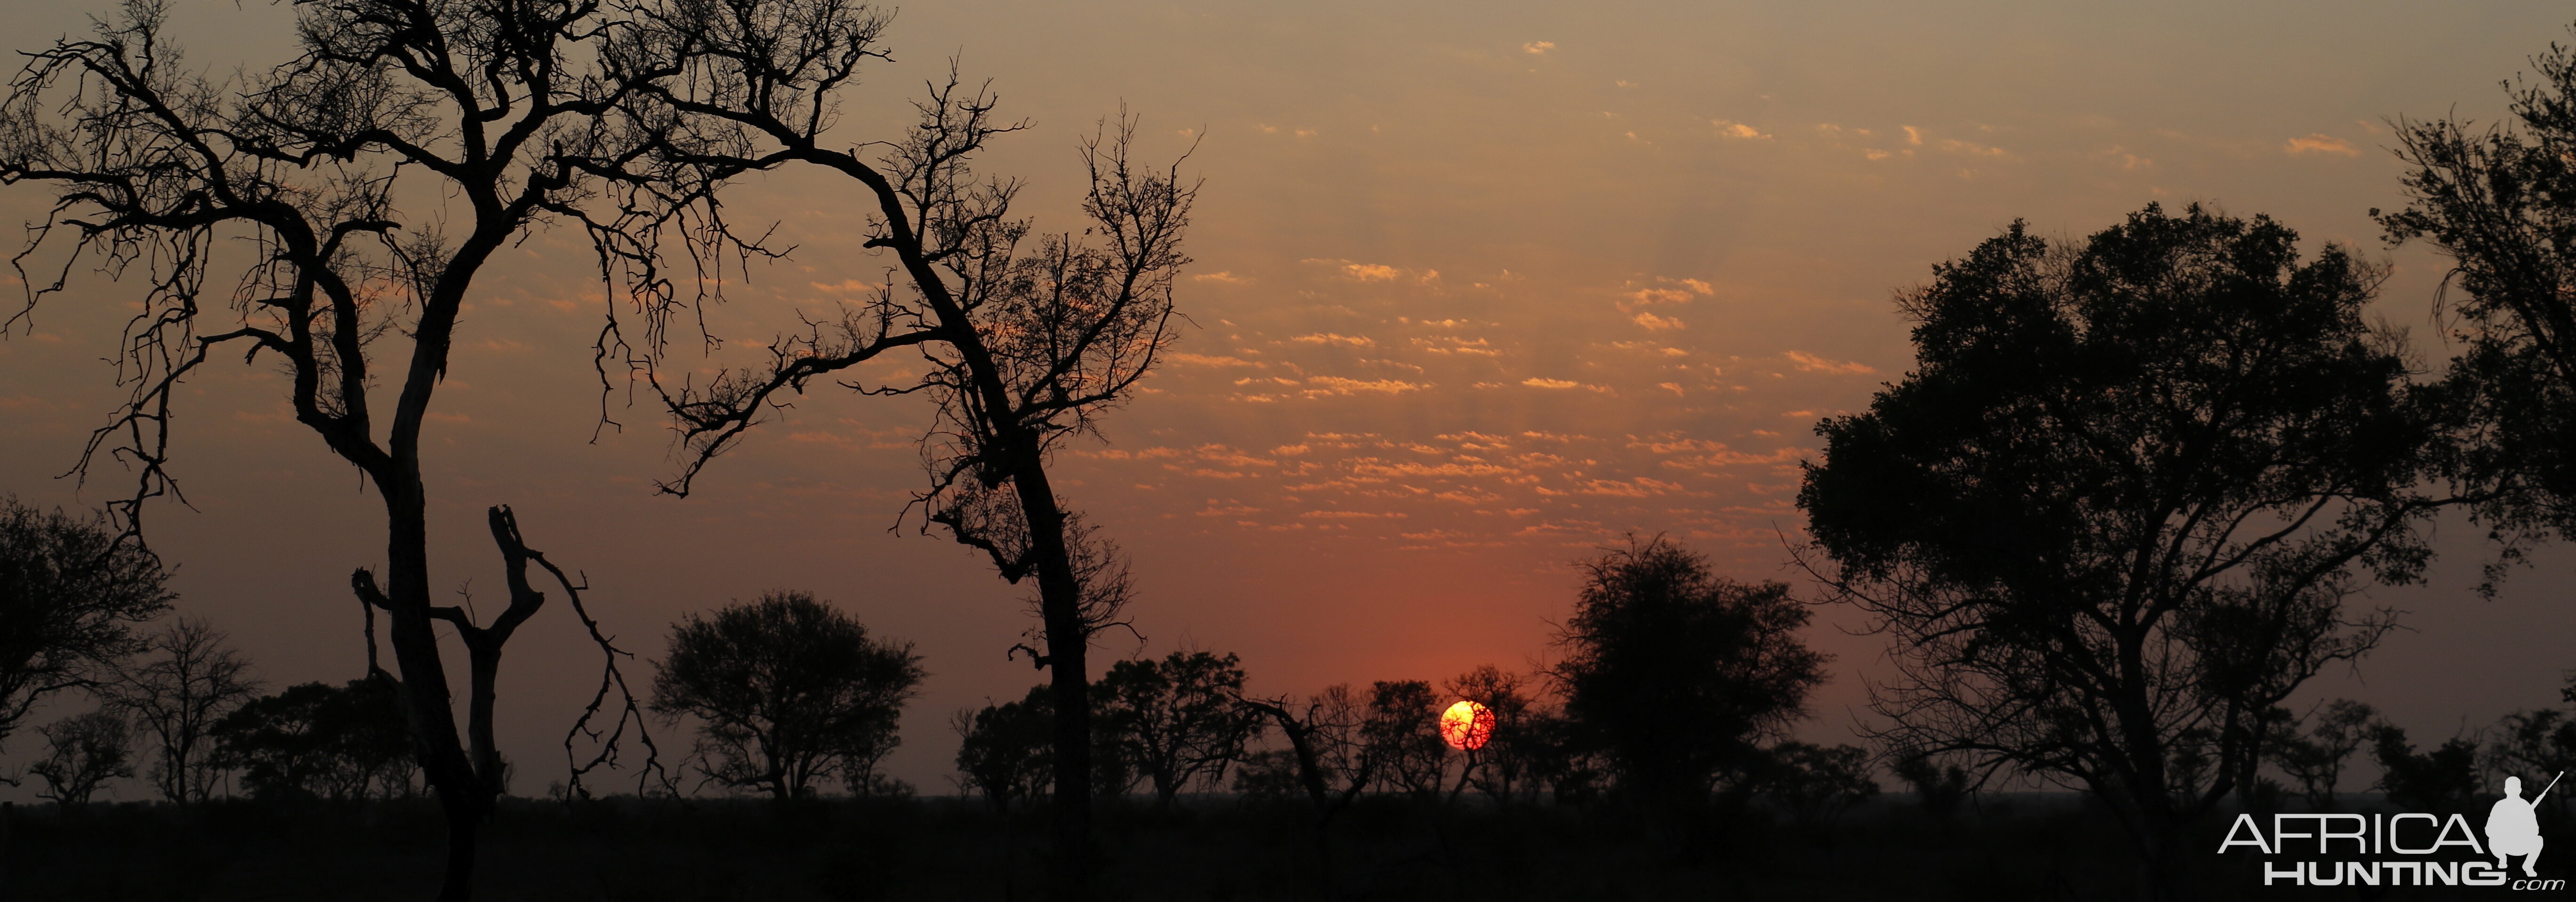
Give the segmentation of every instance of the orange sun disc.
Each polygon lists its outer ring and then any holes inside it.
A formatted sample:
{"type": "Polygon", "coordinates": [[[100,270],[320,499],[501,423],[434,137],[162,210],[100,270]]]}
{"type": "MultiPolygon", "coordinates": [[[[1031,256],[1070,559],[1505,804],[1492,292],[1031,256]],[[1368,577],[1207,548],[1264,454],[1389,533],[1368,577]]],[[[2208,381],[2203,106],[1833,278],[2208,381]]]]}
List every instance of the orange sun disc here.
{"type": "Polygon", "coordinates": [[[1471,700],[1461,700],[1449,707],[1441,716],[1439,725],[1442,738],[1451,747],[1466,750],[1480,749],[1490,741],[1496,722],[1495,714],[1485,706],[1471,700]]]}

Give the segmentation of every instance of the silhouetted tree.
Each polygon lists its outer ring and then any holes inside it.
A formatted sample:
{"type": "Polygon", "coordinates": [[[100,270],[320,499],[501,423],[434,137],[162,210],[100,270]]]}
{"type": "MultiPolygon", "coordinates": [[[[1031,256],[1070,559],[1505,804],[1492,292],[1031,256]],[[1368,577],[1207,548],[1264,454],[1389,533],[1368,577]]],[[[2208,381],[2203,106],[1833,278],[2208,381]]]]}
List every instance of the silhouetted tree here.
{"type": "Polygon", "coordinates": [[[1498,802],[1512,801],[1516,789],[1526,789],[1539,750],[1527,727],[1533,702],[1523,677],[1491,665],[1481,665],[1444,683],[1443,689],[1454,698],[1477,702],[1493,713],[1496,723],[1486,746],[1466,753],[1468,763],[1461,775],[1462,784],[1470,780],[1498,802]]]}
{"type": "Polygon", "coordinates": [[[260,684],[249,676],[250,663],[225,644],[225,636],[205,621],[182,617],[147,640],[155,656],[128,670],[104,690],[113,708],[131,715],[157,748],[149,779],[166,800],[181,805],[207,800],[222,772],[214,760],[211,731],[226,714],[256,695],[260,684]]]}
{"type": "Polygon", "coordinates": [[[1056,774],[1052,764],[1053,727],[1052,694],[1049,686],[1035,686],[1024,700],[990,705],[974,712],[958,711],[951,724],[963,740],[955,763],[966,785],[981,793],[998,810],[1007,810],[1013,803],[1031,799],[1045,791],[1056,774]]]}
{"type": "Polygon", "coordinates": [[[4,741],[36,704],[62,690],[97,685],[111,677],[115,663],[143,647],[132,626],[165,612],[175,595],[164,587],[166,575],[157,558],[130,542],[123,542],[103,515],[77,519],[58,510],[48,513],[26,505],[11,496],[0,498],[0,741],[4,741]]]}
{"type": "Polygon", "coordinates": [[[762,789],[781,800],[814,794],[817,781],[837,772],[859,787],[874,784],[874,765],[899,743],[899,715],[926,675],[910,642],[871,638],[862,624],[802,591],[771,591],[751,603],[729,604],[707,618],[692,614],[672,626],[667,653],[655,678],[651,708],[667,715],[699,718],[698,766],[707,778],[730,787],[762,789]]]}
{"type": "MultiPolygon", "coordinates": [[[[2451,468],[2453,476],[2496,493],[2476,511],[2505,538],[2505,562],[2518,560],[2529,541],[2551,532],[2576,537],[2576,156],[2576,50],[2555,43],[2532,61],[2538,77],[2509,85],[2513,123],[2483,128],[2458,118],[2398,122],[2399,156],[2411,169],[2401,180],[2409,203],[2397,212],[2372,211],[2391,243],[2425,240],[2453,260],[2435,303],[2462,349],[2444,381],[2462,407],[2471,440],[2451,468]]],[[[2484,589],[2491,592],[2501,569],[2491,567],[2484,589]]]]}
{"type": "Polygon", "coordinates": [[[133,776],[132,725],[112,709],[104,708],[61,719],[38,729],[47,742],[48,754],[29,768],[29,772],[43,779],[48,787],[39,796],[56,802],[66,811],[84,805],[107,779],[133,776]]]}
{"type": "MultiPolygon", "coordinates": [[[[996,119],[990,93],[962,88],[954,69],[919,103],[916,124],[892,140],[854,141],[827,134],[838,121],[838,92],[884,51],[877,41],[890,13],[843,0],[635,0],[639,39],[608,58],[640,91],[637,119],[673,122],[660,151],[675,182],[707,185],[748,172],[810,165],[851,179],[871,224],[862,248],[890,252],[895,275],[871,304],[809,319],[810,329],[771,342],[768,363],[670,390],[658,378],[659,343],[634,358],[679,421],[689,464],[664,490],[684,495],[701,467],[733,444],[781,397],[822,379],[876,394],[925,393],[936,416],[921,445],[930,485],[914,499],[925,520],[983,553],[1009,583],[1034,578],[1042,638],[1031,658],[1053,672],[1055,725],[1052,894],[1065,901],[1085,897],[1096,856],[1089,834],[1092,783],[1088,646],[1094,633],[1115,620],[1124,563],[1109,542],[1088,536],[1048,475],[1047,460],[1064,441],[1094,430],[1098,415],[1124,401],[1174,338],[1172,288],[1194,189],[1169,168],[1139,167],[1128,156],[1135,123],[1123,119],[1084,146],[1089,179],[1082,233],[1039,234],[1011,211],[1019,182],[978,177],[970,165],[993,138],[1024,126],[996,119]],[[832,379],[889,352],[915,353],[927,364],[919,380],[878,386],[832,379]]],[[[698,208],[700,222],[721,221],[711,188],[666,190],[667,209],[698,208]]],[[[667,310],[668,282],[648,270],[628,267],[629,283],[650,309],[667,310]]],[[[703,241],[707,230],[681,230],[683,240],[703,241]]]]}
{"type": "Polygon", "coordinates": [[[1375,782],[1382,762],[1365,736],[1367,717],[1361,697],[1347,684],[1335,684],[1310,698],[1238,699],[1244,707],[1277,723],[1290,746],[1284,759],[1273,755],[1259,759],[1260,772],[1242,776],[1237,785],[1249,780],[1254,786],[1284,780],[1307,795],[1316,808],[1319,824],[1325,824],[1375,782]]]}
{"type": "Polygon", "coordinates": [[[1846,810],[1877,795],[1881,787],[1871,778],[1872,764],[1868,750],[1850,745],[1822,746],[1801,742],[1782,742],[1768,749],[1771,760],[1761,781],[1761,791],[1802,823],[1819,823],[1832,820],[1846,810]]]}
{"type": "MultiPolygon", "coordinates": [[[[2520,775],[2528,787],[2544,786],[2561,771],[2576,770],[2576,719],[2564,708],[2543,708],[2509,713],[2497,725],[2495,739],[2487,745],[2485,771],[2500,775],[2520,775]]],[[[2561,702],[2576,706],[2576,673],[2570,673],[2561,692],[2561,702]]],[[[2564,797],[2552,791],[2548,802],[2564,814],[2571,807],[2564,797]]]]}
{"type": "MultiPolygon", "coordinates": [[[[455,3],[438,0],[320,0],[295,4],[297,57],[271,69],[251,68],[221,82],[182,62],[166,27],[167,0],[134,0],[90,36],[32,52],[0,113],[0,183],[53,186],[54,204],[17,263],[53,268],[37,251],[60,250],[61,269],[22,275],[31,310],[85,261],[145,283],[116,355],[119,383],[133,390],[83,453],[84,471],[103,450],[136,470],[134,494],[112,506],[128,532],[140,531],[145,500],[175,491],[166,467],[178,387],[219,349],[279,367],[293,416],[375,487],[387,517],[385,580],[359,569],[351,585],[370,616],[382,609],[422,768],[448,816],[450,853],[440,898],[467,899],[477,826],[491,813],[505,772],[490,721],[502,645],[545,599],[526,585],[525,565],[544,558],[525,547],[505,507],[491,511],[512,593],[506,612],[484,625],[464,609],[433,604],[421,435],[458,338],[459,313],[493,256],[552,218],[578,219],[603,241],[633,230],[588,218],[582,206],[609,184],[627,184],[646,123],[620,117],[625,83],[598,68],[622,29],[597,0],[455,3]],[[440,643],[440,620],[466,649],[466,710],[458,716],[440,643]]],[[[627,695],[602,760],[640,715],[627,695]]],[[[622,684],[609,649],[602,690],[622,684]]],[[[555,573],[576,608],[577,585],[555,573]]]]}
{"type": "Polygon", "coordinates": [[[2434,419],[2411,391],[2400,337],[2372,330],[2362,317],[2382,274],[2335,245],[2301,263],[2293,231],[2267,218],[2240,220],[2193,207],[2177,218],[2152,204],[2120,225],[2059,248],[2014,225],[1901,297],[1918,349],[1917,372],[1875,396],[1869,412],[1823,421],[1824,461],[1809,465],[1799,501],[1832,568],[1819,574],[1889,634],[1897,678],[1873,689],[1873,703],[1901,747],[1954,752],[2091,789],[2117,813],[2146,860],[2145,893],[2175,892],[2179,826],[2254,778],[2283,700],[2327,663],[2361,657],[2391,628],[2393,611],[2350,617],[2343,603],[2361,587],[2356,565],[2393,584],[2417,579],[2430,553],[2417,530],[2442,503],[2416,489],[2439,445],[2434,419]],[[2207,761],[2203,782],[2177,779],[2174,762],[2207,761]]]}
{"type": "Polygon", "coordinates": [[[1565,656],[1553,671],[1569,717],[1611,761],[1620,791],[1639,803],[1688,805],[1706,798],[1721,782],[1740,786],[1765,759],[1758,743],[1804,715],[1807,694],[1823,681],[1826,657],[1807,648],[1795,635],[1811,614],[1778,582],[1744,585],[1713,574],[1706,559],[1661,536],[1643,540],[1631,536],[1627,545],[1583,563],[1586,581],[1573,613],[1556,639],[1565,656]]]}
{"type": "Polygon", "coordinates": [[[1371,688],[1358,730],[1363,755],[1373,764],[1377,787],[1425,798],[1437,797],[1444,784],[1448,748],[1438,733],[1438,718],[1443,707],[1426,680],[1376,681],[1371,688]]]}
{"type": "Polygon", "coordinates": [[[1915,794],[1919,804],[1936,820],[1946,821],[1954,816],[1958,804],[1974,791],[1975,779],[1964,767],[1935,755],[1916,753],[1905,753],[1897,756],[1890,771],[1915,794]]]}
{"type": "Polygon", "coordinates": [[[2423,812],[2461,811],[2481,790],[2477,765],[2478,742],[2473,737],[2455,737],[2432,749],[2420,752],[2409,742],[2405,730],[2381,721],[2367,730],[2374,758],[2384,771],[2375,787],[2384,791],[2390,802],[2404,809],[2423,812]]]}
{"type": "Polygon", "coordinates": [[[1335,885],[1331,825],[1339,814],[1350,807],[1377,780],[1388,745],[1368,741],[1369,713],[1360,696],[1347,684],[1336,684],[1303,701],[1283,697],[1271,699],[1239,699],[1244,708],[1273,719],[1290,745],[1284,757],[1264,752],[1238,772],[1238,789],[1262,792],[1286,783],[1303,790],[1313,805],[1315,842],[1321,883],[1330,897],[1335,885]]]}
{"type": "Polygon", "coordinates": [[[1168,807],[1181,789],[1196,780],[1221,781],[1228,766],[1242,759],[1266,726],[1258,712],[1246,710],[1237,702],[1246,678],[1234,653],[1219,657],[1205,651],[1174,651],[1161,660],[1117,661],[1094,687],[1099,728],[1120,751],[1120,758],[1153,782],[1159,805],[1168,807]]]}
{"type": "Polygon", "coordinates": [[[2298,783],[2302,797],[2313,810],[2324,811],[2336,808],[2336,794],[2341,774],[2347,761],[2369,739],[2369,726],[2378,714],[2370,705],[2345,699],[2336,699],[2290,726],[2272,756],[2274,764],[2298,783]]]}
{"type": "Polygon", "coordinates": [[[1566,714],[1560,705],[1533,711],[1527,716],[1521,734],[1529,752],[1532,792],[1543,783],[1554,802],[1561,805],[1590,803],[1606,789],[1612,768],[1601,747],[1599,738],[1566,714]]]}
{"type": "Polygon", "coordinates": [[[222,718],[211,731],[220,765],[240,769],[242,784],[254,799],[327,798],[341,800],[409,796],[418,770],[412,754],[412,738],[397,687],[386,677],[373,676],[338,686],[317,682],[299,684],[245,703],[222,718]]]}

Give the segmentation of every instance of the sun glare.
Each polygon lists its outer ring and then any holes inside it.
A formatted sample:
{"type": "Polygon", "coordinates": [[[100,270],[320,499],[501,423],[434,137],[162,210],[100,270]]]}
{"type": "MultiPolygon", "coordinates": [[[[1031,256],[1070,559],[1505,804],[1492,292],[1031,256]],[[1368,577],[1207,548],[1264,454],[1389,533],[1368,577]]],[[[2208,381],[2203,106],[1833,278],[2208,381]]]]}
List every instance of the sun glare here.
{"type": "Polygon", "coordinates": [[[1440,734],[1450,747],[1471,751],[1482,748],[1490,741],[1496,722],[1494,713],[1485,706],[1470,700],[1461,700],[1449,707],[1440,718],[1440,734]]]}

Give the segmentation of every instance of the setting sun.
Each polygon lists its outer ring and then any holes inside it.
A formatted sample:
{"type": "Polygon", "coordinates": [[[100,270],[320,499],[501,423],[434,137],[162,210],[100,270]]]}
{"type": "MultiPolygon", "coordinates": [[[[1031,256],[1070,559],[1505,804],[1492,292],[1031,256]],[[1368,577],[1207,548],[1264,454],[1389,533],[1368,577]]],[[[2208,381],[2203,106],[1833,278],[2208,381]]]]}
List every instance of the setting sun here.
{"type": "Polygon", "coordinates": [[[1440,718],[1439,728],[1442,738],[1451,747],[1471,751],[1484,747],[1491,739],[1496,721],[1493,712],[1485,706],[1471,700],[1461,700],[1449,707],[1440,718]]]}

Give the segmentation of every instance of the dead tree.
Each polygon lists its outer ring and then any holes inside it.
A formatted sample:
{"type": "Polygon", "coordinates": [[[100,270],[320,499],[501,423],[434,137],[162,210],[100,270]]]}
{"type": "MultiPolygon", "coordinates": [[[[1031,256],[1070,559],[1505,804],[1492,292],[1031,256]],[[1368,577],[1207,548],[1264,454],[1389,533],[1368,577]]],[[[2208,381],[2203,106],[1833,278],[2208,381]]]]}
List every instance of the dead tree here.
{"type": "Polygon", "coordinates": [[[1306,701],[1302,715],[1292,710],[1296,702],[1287,697],[1263,700],[1234,696],[1233,701],[1251,714],[1275,720],[1288,740],[1300,783],[1314,807],[1313,837],[1318,854],[1319,877],[1327,898],[1335,896],[1330,826],[1338,814],[1350,807],[1378,776],[1385,761],[1384,749],[1363,740],[1366,718],[1356,693],[1346,684],[1336,684],[1306,701]]]}
{"type": "MultiPolygon", "coordinates": [[[[634,120],[672,123],[657,134],[666,169],[643,185],[664,186],[668,196],[627,195],[636,222],[673,223],[692,204],[699,223],[722,223],[712,185],[742,173],[810,165],[850,178],[874,229],[863,247],[888,253],[897,272],[875,300],[770,343],[767,364],[673,387],[658,378],[659,340],[619,346],[675,414],[687,464],[662,490],[686,496],[696,475],[785,398],[891,352],[913,351],[927,366],[917,382],[876,385],[839,381],[865,394],[927,394],[938,417],[920,444],[930,483],[907,509],[987,556],[1005,581],[1035,580],[1041,648],[1022,645],[1051,675],[1055,709],[1055,895],[1083,897],[1096,858],[1089,841],[1091,732],[1086,653],[1091,634],[1113,622],[1126,590],[1123,560],[1106,541],[1093,540],[1053,487],[1046,462],[1062,441],[1093,431],[1098,415],[1125,400],[1173,338],[1172,278],[1187,261],[1178,248],[1195,190],[1172,167],[1142,168],[1129,161],[1133,122],[1122,118],[1082,147],[1092,184],[1082,207],[1091,221],[1082,234],[1040,235],[1010,210],[1019,182],[977,177],[969,164],[991,139],[1026,125],[997,119],[991,93],[962,87],[954,68],[916,104],[920,118],[897,139],[854,146],[826,135],[838,118],[836,91],[855,81],[864,62],[886,56],[877,40],[888,20],[884,12],[839,0],[636,0],[637,39],[611,60],[636,95],[634,120]]],[[[655,256],[641,246],[602,261],[625,271],[653,336],[678,303],[666,280],[638,264],[655,256]]],[[[740,249],[720,227],[681,230],[702,260],[740,249]]]]}
{"type": "Polygon", "coordinates": [[[208,799],[221,773],[209,731],[227,714],[256,695],[261,683],[251,676],[251,663],[227,644],[225,635],[204,620],[182,617],[147,640],[158,656],[125,671],[105,692],[112,707],[134,717],[137,727],[157,745],[157,759],[149,774],[155,787],[172,805],[187,805],[208,799]]]}
{"type": "MultiPolygon", "coordinates": [[[[525,579],[529,561],[554,569],[523,545],[507,508],[492,509],[492,530],[508,568],[512,603],[498,621],[478,626],[466,611],[432,604],[420,433],[448,365],[462,303],[495,253],[552,217],[584,217],[581,204],[631,176],[621,168],[639,125],[620,118],[618,89],[592,69],[614,27],[595,0],[455,4],[422,0],[318,0],[296,4],[300,56],[276,69],[219,82],[182,68],[164,30],[167,0],[132,0],[94,36],[31,53],[0,115],[0,183],[38,182],[54,187],[56,203],[16,262],[30,292],[23,319],[86,261],[112,278],[142,277],[142,306],[123,334],[118,379],[132,389],[122,410],[90,438],[79,471],[106,454],[139,474],[132,495],[114,506],[126,532],[139,536],[145,500],[178,492],[167,467],[177,386],[219,349],[283,369],[294,416],[378,490],[388,523],[384,580],[361,568],[351,580],[367,611],[370,669],[375,669],[373,615],[382,610],[418,758],[451,827],[441,899],[467,898],[477,832],[502,788],[491,719],[502,643],[545,599],[525,579]],[[436,623],[450,623],[466,645],[469,695],[461,734],[436,623]],[[61,254],[60,269],[34,276],[26,268],[46,248],[61,254]],[[391,409],[380,411],[369,387],[380,381],[392,390],[391,409]]],[[[609,663],[601,691],[623,684],[605,640],[609,663]]]]}

